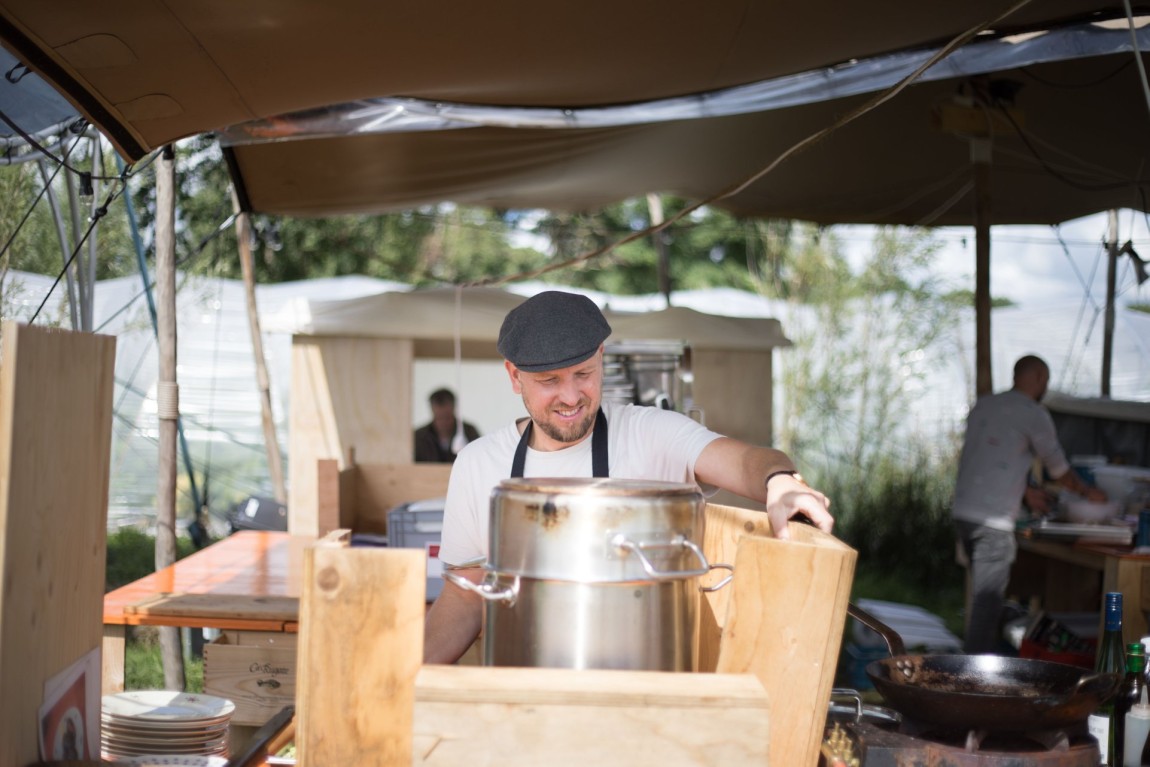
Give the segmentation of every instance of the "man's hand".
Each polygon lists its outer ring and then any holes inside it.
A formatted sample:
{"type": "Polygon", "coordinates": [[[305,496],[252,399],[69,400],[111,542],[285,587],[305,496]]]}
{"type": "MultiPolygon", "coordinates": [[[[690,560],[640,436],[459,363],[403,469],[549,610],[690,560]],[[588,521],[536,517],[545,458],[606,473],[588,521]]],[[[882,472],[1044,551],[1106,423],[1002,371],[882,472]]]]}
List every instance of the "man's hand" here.
{"type": "Polygon", "coordinates": [[[780,539],[790,539],[786,521],[800,515],[807,518],[823,532],[830,534],[833,528],[834,520],[829,512],[830,500],[822,493],[810,487],[798,477],[785,474],[780,474],[771,478],[766,487],[766,509],[774,537],[780,539]]]}
{"type": "Polygon", "coordinates": [[[1049,494],[1041,488],[1028,486],[1025,491],[1024,498],[1024,502],[1034,516],[1047,516],[1051,511],[1049,494]]]}

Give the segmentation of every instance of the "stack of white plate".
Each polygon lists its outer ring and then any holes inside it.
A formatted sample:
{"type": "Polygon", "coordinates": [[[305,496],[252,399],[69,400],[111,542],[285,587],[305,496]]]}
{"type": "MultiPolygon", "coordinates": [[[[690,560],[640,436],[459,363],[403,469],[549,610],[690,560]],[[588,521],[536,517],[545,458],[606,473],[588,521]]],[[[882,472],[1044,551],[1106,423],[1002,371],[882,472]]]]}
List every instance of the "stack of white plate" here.
{"type": "MultiPolygon", "coordinates": [[[[228,753],[228,727],[235,703],[225,699],[201,694],[158,690],[124,692],[104,696],[102,700],[101,745],[104,759],[116,761],[160,755],[171,757],[226,757],[228,753]]],[[[138,760],[127,763],[137,764],[138,760]]]]}

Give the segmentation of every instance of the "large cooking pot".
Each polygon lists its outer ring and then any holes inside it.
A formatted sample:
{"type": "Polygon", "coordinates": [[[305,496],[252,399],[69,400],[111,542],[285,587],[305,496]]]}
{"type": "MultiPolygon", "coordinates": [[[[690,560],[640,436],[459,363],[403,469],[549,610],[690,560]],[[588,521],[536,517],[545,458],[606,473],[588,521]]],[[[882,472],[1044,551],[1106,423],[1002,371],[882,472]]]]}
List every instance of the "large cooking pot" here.
{"type": "Polygon", "coordinates": [[[701,549],[705,502],[697,487],[687,484],[609,479],[530,479],[506,479],[493,492],[490,505],[489,554],[484,581],[478,585],[447,572],[445,578],[488,599],[483,659],[487,665],[684,671],[692,668],[695,643],[695,619],[699,577],[722,565],[710,566],[701,549]]]}
{"type": "Polygon", "coordinates": [[[1088,673],[1077,667],[1048,661],[990,655],[906,655],[901,637],[893,629],[853,603],[847,607],[849,614],[883,636],[893,657],[868,663],[866,673],[887,703],[906,717],[951,729],[975,729],[990,732],[1017,732],[1064,729],[1083,723],[1098,706],[1116,693],[1121,681],[1120,675],[1112,673],[1088,673]]]}

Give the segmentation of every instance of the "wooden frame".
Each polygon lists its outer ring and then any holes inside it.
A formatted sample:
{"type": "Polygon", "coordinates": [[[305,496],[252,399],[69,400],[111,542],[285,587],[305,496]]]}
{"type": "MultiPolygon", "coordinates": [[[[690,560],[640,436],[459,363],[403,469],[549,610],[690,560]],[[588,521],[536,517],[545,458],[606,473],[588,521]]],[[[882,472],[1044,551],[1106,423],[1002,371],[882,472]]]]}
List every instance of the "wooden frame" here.
{"type": "Polygon", "coordinates": [[[733,562],[735,575],[730,587],[701,597],[698,658],[701,675],[642,672],[439,667],[421,665],[426,560],[419,550],[348,548],[349,531],[337,531],[308,552],[301,604],[300,677],[298,686],[297,747],[300,766],[354,763],[360,765],[450,764],[463,753],[478,763],[630,766],[641,755],[659,754],[660,765],[728,765],[736,753],[741,764],[816,765],[857,556],[851,548],[809,526],[791,523],[789,542],[772,538],[765,513],[710,505],[704,549],[711,562],[733,562]],[[597,737],[571,738],[546,728],[571,719],[581,732],[610,733],[626,721],[631,735],[618,751],[603,752],[597,737]],[[705,710],[716,700],[724,701],[721,716],[705,710]],[[495,737],[515,738],[509,748],[495,737]]]}

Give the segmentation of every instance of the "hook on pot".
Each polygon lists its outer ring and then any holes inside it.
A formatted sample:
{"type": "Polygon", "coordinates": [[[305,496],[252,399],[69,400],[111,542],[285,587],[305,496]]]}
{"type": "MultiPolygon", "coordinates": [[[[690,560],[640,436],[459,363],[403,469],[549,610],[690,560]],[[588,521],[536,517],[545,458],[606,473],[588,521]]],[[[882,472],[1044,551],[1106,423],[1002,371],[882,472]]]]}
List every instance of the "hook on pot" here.
{"type": "Polygon", "coordinates": [[[722,578],[717,584],[707,587],[699,586],[700,592],[708,593],[715,592],[721,589],[731,582],[733,578],[734,570],[733,565],[727,564],[717,564],[710,565],[709,570],[722,569],[729,571],[727,575],[722,578]]]}
{"type": "Polygon", "coordinates": [[[493,602],[504,601],[509,607],[514,605],[517,599],[520,587],[520,577],[516,574],[511,584],[500,588],[498,584],[499,575],[495,573],[489,573],[483,582],[477,584],[465,578],[454,572],[448,570],[443,573],[444,579],[463,589],[477,594],[485,600],[493,602]],[[494,576],[494,580],[487,579],[494,576]]]}

